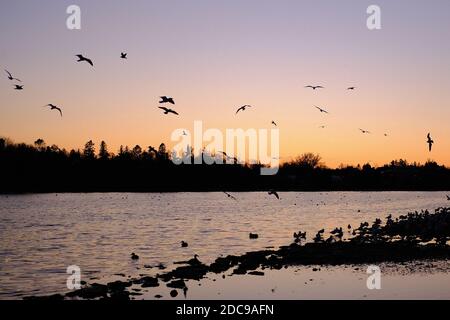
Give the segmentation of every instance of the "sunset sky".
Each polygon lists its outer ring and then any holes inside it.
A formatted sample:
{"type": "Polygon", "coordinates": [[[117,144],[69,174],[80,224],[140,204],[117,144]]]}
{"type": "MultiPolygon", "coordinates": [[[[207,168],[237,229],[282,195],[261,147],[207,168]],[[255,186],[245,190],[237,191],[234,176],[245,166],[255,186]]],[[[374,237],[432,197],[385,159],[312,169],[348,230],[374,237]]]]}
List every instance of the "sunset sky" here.
{"type": "Polygon", "coordinates": [[[162,141],[171,147],[170,134],[177,128],[192,129],[195,120],[202,120],[205,128],[271,128],[271,120],[277,121],[280,131],[280,154],[288,158],[306,152],[319,153],[327,165],[370,163],[378,166],[397,158],[423,162],[430,159],[450,166],[450,0],[423,1],[361,0],[326,1],[206,0],[61,1],[51,0],[0,0],[0,66],[7,69],[24,82],[24,91],[15,91],[3,70],[0,80],[0,135],[18,142],[32,143],[38,138],[67,149],[80,148],[90,139],[98,144],[104,139],[114,153],[120,145],[158,146],[162,141]],[[80,5],[82,12],[82,30],[66,29],[66,8],[72,4],[80,5]],[[367,8],[371,3],[381,6],[382,30],[369,31],[366,26],[367,8]],[[173,96],[180,116],[165,115],[157,108],[160,95],[173,96]],[[75,54],[82,54],[94,60],[95,67],[76,62],[75,54]],[[65,117],[42,107],[49,103],[61,105],[65,117]],[[425,138],[430,131],[435,142],[433,153],[428,152],[425,138]],[[245,103],[255,107],[235,116],[235,110],[245,103]],[[313,91],[303,87],[309,84],[323,85],[326,89],[313,91]],[[331,114],[321,114],[312,105],[324,106],[331,114]],[[120,51],[128,52],[128,61],[120,60],[120,51]],[[373,134],[363,135],[357,128],[369,130],[373,134]],[[356,91],[346,91],[348,86],[357,86],[356,91]]]}

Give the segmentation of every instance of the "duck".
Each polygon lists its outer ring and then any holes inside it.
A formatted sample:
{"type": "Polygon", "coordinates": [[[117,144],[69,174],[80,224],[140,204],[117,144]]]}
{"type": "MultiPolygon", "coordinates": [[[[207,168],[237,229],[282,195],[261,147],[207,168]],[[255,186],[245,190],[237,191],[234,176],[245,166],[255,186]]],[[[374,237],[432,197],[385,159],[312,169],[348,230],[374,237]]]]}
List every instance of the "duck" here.
{"type": "Polygon", "coordinates": [[[139,256],[137,255],[133,252],[131,255],[131,259],[134,260],[139,260],[139,256]]]}
{"type": "Polygon", "coordinates": [[[184,248],[188,247],[188,243],[184,241],[181,241],[181,247],[184,248]]]}
{"type": "Polygon", "coordinates": [[[257,234],[250,233],[249,236],[250,239],[258,239],[259,235],[257,234]]]}

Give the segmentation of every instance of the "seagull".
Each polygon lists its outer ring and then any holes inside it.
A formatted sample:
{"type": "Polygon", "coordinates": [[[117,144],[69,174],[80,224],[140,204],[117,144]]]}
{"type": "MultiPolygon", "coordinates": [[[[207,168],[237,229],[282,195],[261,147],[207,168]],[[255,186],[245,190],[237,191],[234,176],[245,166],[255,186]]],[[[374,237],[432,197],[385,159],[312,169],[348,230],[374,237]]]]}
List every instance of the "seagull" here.
{"type": "Polygon", "coordinates": [[[159,97],[161,98],[161,101],[158,103],[168,103],[175,104],[174,99],[170,97],[164,96],[159,97]]]}
{"type": "Polygon", "coordinates": [[[166,114],[166,115],[170,113],[172,113],[176,115],[180,115],[177,112],[171,109],[164,107],[157,107],[160,109],[164,110],[164,114],[166,114]]]}
{"type": "Polygon", "coordinates": [[[324,109],[321,108],[317,106],[313,106],[320,111],[322,113],[328,113],[326,114],[330,113],[324,109]]]}
{"type": "Polygon", "coordinates": [[[25,86],[21,85],[15,85],[15,88],[13,89],[18,90],[23,90],[23,87],[25,86]]]}
{"type": "Polygon", "coordinates": [[[432,134],[428,133],[427,138],[427,142],[429,146],[429,150],[431,153],[432,149],[432,145],[434,144],[434,142],[431,137],[431,135],[432,134]]]}
{"type": "Polygon", "coordinates": [[[16,78],[14,78],[10,72],[8,70],[4,69],[8,75],[8,79],[11,80],[15,80],[21,82],[22,82],[20,79],[16,78]]]}
{"type": "Polygon", "coordinates": [[[275,121],[273,121],[270,123],[277,127],[277,125],[275,121]]]}
{"type": "Polygon", "coordinates": [[[359,130],[364,134],[370,134],[371,132],[366,130],[360,129],[359,130]]]}
{"type": "Polygon", "coordinates": [[[43,107],[50,107],[50,110],[56,110],[60,112],[61,118],[62,116],[62,112],[61,108],[58,107],[52,104],[49,104],[43,107]]]}
{"type": "Polygon", "coordinates": [[[240,107],[239,107],[236,112],[237,115],[240,111],[245,111],[247,107],[248,108],[253,107],[250,105],[245,105],[240,107]]]}
{"type": "Polygon", "coordinates": [[[270,195],[274,195],[279,201],[280,198],[278,194],[275,190],[271,190],[267,193],[270,195]]]}
{"type": "Polygon", "coordinates": [[[348,87],[347,90],[354,90],[357,88],[355,87],[348,87]]]}
{"type": "Polygon", "coordinates": [[[121,58],[123,59],[127,59],[127,53],[122,52],[121,54],[121,58]]]}
{"type": "Polygon", "coordinates": [[[320,86],[316,86],[308,85],[309,86],[305,86],[305,88],[310,88],[314,90],[319,89],[321,89],[325,87],[318,85],[320,86]]]}
{"type": "Polygon", "coordinates": [[[228,196],[228,198],[229,198],[233,200],[237,200],[235,197],[228,193],[224,191],[223,192],[224,194],[228,196]]]}
{"type": "Polygon", "coordinates": [[[79,60],[76,61],[78,62],[83,62],[83,61],[88,63],[92,66],[94,66],[94,65],[91,59],[87,58],[80,54],[76,55],[76,58],[77,56],[79,60]]]}

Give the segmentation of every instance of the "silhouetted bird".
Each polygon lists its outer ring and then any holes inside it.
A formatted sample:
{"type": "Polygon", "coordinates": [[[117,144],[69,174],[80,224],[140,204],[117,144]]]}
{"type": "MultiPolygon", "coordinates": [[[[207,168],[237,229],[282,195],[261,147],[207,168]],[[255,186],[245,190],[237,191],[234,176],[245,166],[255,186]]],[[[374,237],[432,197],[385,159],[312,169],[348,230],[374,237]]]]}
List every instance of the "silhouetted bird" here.
{"type": "Polygon", "coordinates": [[[362,129],[358,129],[364,134],[369,134],[372,132],[362,129]]]}
{"type": "Polygon", "coordinates": [[[317,106],[313,106],[320,111],[322,113],[328,113],[326,114],[330,113],[324,109],[317,106]]]}
{"type": "Polygon", "coordinates": [[[271,124],[274,124],[272,125],[277,126],[277,123],[274,121],[273,120],[271,124]]]}
{"type": "Polygon", "coordinates": [[[322,129],[326,128],[326,126],[324,125],[321,126],[318,127],[322,129]]]}
{"type": "Polygon", "coordinates": [[[240,111],[245,111],[247,107],[248,108],[253,107],[250,105],[245,105],[240,107],[239,107],[236,112],[237,115],[240,111]]]}
{"type": "Polygon", "coordinates": [[[166,114],[166,115],[170,113],[172,113],[176,115],[180,115],[177,112],[171,109],[164,107],[157,107],[160,109],[164,110],[164,114],[166,114]]]}
{"type": "Polygon", "coordinates": [[[61,108],[58,107],[52,104],[49,104],[43,107],[50,107],[50,110],[56,110],[60,112],[61,118],[62,116],[62,112],[61,108]]]}
{"type": "Polygon", "coordinates": [[[121,54],[121,58],[123,59],[127,59],[127,53],[122,52],[121,54]]]}
{"type": "Polygon", "coordinates": [[[448,201],[450,201],[450,196],[446,195],[448,196],[446,196],[448,201]]]}
{"type": "Polygon", "coordinates": [[[428,133],[427,138],[427,144],[429,145],[429,149],[430,153],[432,151],[432,147],[434,143],[434,142],[431,137],[431,135],[432,134],[428,133]]]}
{"type": "Polygon", "coordinates": [[[388,137],[388,134],[386,133],[383,135],[386,137],[388,137]]]}
{"type": "Polygon", "coordinates": [[[257,234],[250,233],[249,235],[249,239],[258,239],[259,237],[259,235],[257,234]]]}
{"type": "Polygon", "coordinates": [[[77,56],[79,60],[76,61],[78,62],[86,62],[90,64],[91,66],[95,66],[94,65],[91,59],[87,58],[80,54],[76,55],[76,58],[77,56]]]}
{"type": "Polygon", "coordinates": [[[14,90],[23,90],[23,87],[25,86],[21,85],[15,85],[14,90]]]}
{"type": "Polygon", "coordinates": [[[357,88],[355,87],[348,87],[347,90],[354,90],[357,88]]]}
{"type": "Polygon", "coordinates": [[[138,260],[139,258],[139,256],[134,253],[131,254],[131,259],[134,260],[138,260]]]}
{"type": "Polygon", "coordinates": [[[270,195],[274,195],[277,199],[281,199],[280,198],[278,194],[275,190],[271,190],[267,193],[270,195]]]}
{"type": "Polygon", "coordinates": [[[20,79],[16,78],[13,77],[11,73],[7,70],[5,68],[5,70],[8,75],[8,79],[11,80],[15,80],[21,82],[22,82],[20,79]]]}
{"type": "Polygon", "coordinates": [[[235,200],[237,200],[235,197],[228,193],[224,191],[222,192],[227,195],[228,198],[235,200]]]}
{"type": "Polygon", "coordinates": [[[202,264],[198,258],[199,257],[196,253],[194,256],[194,258],[193,258],[188,261],[187,260],[187,264],[191,264],[189,265],[194,266],[201,264],[202,264]]]}
{"type": "Polygon", "coordinates": [[[173,98],[165,96],[161,96],[160,99],[161,97],[161,101],[158,102],[160,103],[168,103],[175,104],[175,102],[173,98]]]}
{"type": "Polygon", "coordinates": [[[325,87],[318,85],[320,86],[316,86],[308,85],[309,86],[305,86],[305,88],[310,88],[314,90],[319,89],[321,89],[325,87]]]}
{"type": "Polygon", "coordinates": [[[184,248],[188,247],[188,243],[184,241],[181,241],[181,247],[184,248]]]}

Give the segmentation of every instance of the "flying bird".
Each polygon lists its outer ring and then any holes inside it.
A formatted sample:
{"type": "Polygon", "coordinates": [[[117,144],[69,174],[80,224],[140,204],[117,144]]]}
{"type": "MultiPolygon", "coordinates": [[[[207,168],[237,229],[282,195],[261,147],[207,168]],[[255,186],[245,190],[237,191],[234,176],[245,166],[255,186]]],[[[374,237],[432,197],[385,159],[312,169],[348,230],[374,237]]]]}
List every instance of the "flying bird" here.
{"type": "Polygon", "coordinates": [[[434,142],[431,137],[431,135],[432,134],[428,133],[427,138],[427,143],[429,147],[429,151],[431,152],[432,151],[432,147],[434,143],[434,142]]]}
{"type": "Polygon", "coordinates": [[[50,110],[56,110],[60,112],[61,117],[63,116],[61,108],[58,107],[52,104],[49,104],[43,107],[50,107],[50,110]]]}
{"type": "Polygon", "coordinates": [[[348,87],[347,90],[354,90],[357,88],[355,87],[348,87]]]}
{"type": "Polygon", "coordinates": [[[321,108],[317,106],[313,106],[320,111],[322,113],[328,113],[326,114],[330,113],[324,109],[321,108]]]}
{"type": "Polygon", "coordinates": [[[224,194],[228,196],[227,197],[233,200],[238,200],[236,198],[227,192],[223,191],[224,194]]]}
{"type": "Polygon", "coordinates": [[[16,78],[13,77],[11,73],[7,70],[5,68],[5,71],[8,75],[8,79],[11,80],[15,80],[21,82],[22,82],[20,79],[16,78]]]}
{"type": "Polygon", "coordinates": [[[319,89],[321,89],[325,87],[318,85],[320,86],[316,86],[308,85],[309,86],[305,86],[305,88],[310,88],[314,90],[319,89]]]}
{"type": "Polygon", "coordinates": [[[23,87],[25,86],[21,85],[15,85],[14,90],[23,90],[23,87]]]}
{"type": "Polygon", "coordinates": [[[370,134],[371,132],[367,130],[362,129],[358,129],[364,134],[370,134]]]}
{"type": "Polygon", "coordinates": [[[318,127],[322,129],[326,128],[326,126],[324,125],[321,126],[318,127]]]}
{"type": "Polygon", "coordinates": [[[161,97],[161,101],[158,103],[168,103],[175,104],[175,102],[173,98],[165,96],[161,96],[160,99],[161,97]]]}
{"type": "Polygon", "coordinates": [[[80,54],[76,55],[76,57],[78,57],[77,63],[78,62],[86,62],[90,64],[91,66],[95,66],[94,65],[91,59],[87,58],[80,54]]]}
{"type": "Polygon", "coordinates": [[[127,59],[127,53],[122,52],[121,55],[121,59],[127,59]]]}
{"type": "Polygon", "coordinates": [[[157,107],[160,109],[164,110],[164,114],[166,114],[166,115],[170,113],[172,113],[176,115],[180,115],[177,112],[171,109],[164,107],[157,107]]]}
{"type": "Polygon", "coordinates": [[[270,195],[274,195],[279,201],[280,198],[278,194],[275,190],[271,190],[267,193],[270,195]]]}
{"type": "Polygon", "coordinates": [[[273,121],[270,123],[277,127],[277,123],[274,121],[273,121]]]}
{"type": "Polygon", "coordinates": [[[250,108],[253,106],[249,105],[246,105],[239,107],[236,112],[237,115],[240,111],[245,111],[247,107],[248,108],[250,108]]]}

